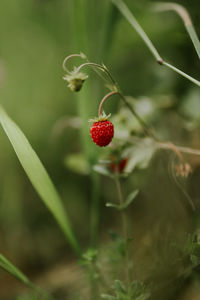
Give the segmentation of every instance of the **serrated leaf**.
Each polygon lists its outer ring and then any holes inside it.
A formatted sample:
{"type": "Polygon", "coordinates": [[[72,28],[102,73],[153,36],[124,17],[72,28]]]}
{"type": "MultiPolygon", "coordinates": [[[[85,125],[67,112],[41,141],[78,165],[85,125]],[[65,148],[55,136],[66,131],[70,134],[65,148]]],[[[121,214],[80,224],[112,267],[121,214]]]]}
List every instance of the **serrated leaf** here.
{"type": "Polygon", "coordinates": [[[10,118],[0,105],[0,122],[13,147],[18,158],[21,164],[35,189],[45,204],[51,212],[64,233],[69,242],[75,251],[79,254],[80,252],[78,243],[71,228],[71,226],[64,208],[60,198],[47,172],[27,139],[23,133],[17,125],[10,118]]]}
{"type": "Polygon", "coordinates": [[[115,280],[114,285],[115,290],[118,292],[126,294],[126,290],[124,284],[119,280],[115,280]]]}

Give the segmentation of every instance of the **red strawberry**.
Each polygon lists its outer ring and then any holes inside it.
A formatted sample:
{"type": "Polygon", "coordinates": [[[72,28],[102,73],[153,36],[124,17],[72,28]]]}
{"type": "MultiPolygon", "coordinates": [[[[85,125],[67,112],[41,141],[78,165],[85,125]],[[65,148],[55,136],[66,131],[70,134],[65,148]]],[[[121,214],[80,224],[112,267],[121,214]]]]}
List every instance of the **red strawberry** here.
{"type": "Polygon", "coordinates": [[[96,143],[98,146],[102,147],[107,146],[111,141],[114,135],[114,127],[112,123],[108,120],[104,120],[100,121],[94,122],[90,129],[90,134],[95,144],[96,143]]]}
{"type": "Polygon", "coordinates": [[[128,158],[125,158],[121,160],[117,162],[118,161],[113,161],[112,164],[111,162],[109,166],[111,170],[115,173],[122,173],[127,164],[128,158]]]}

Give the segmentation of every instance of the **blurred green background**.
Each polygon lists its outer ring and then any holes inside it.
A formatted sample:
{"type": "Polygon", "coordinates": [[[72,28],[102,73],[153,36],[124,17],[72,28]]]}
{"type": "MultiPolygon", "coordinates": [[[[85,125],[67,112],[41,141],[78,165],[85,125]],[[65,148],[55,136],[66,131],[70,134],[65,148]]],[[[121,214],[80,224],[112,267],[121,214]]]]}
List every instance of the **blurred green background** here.
{"type": "MultiPolygon", "coordinates": [[[[177,144],[199,147],[199,127],[200,119],[199,88],[171,71],[156,64],[148,49],[126,21],[113,9],[108,0],[0,0],[0,102],[23,131],[48,171],[60,194],[68,212],[76,233],[84,248],[89,244],[91,193],[91,175],[83,175],[66,166],[66,157],[82,152],[90,165],[96,161],[100,151],[90,142],[88,120],[97,114],[96,108],[106,89],[96,75],[88,70],[89,78],[78,96],[73,94],[63,79],[62,61],[68,54],[84,52],[92,60],[99,63],[104,62],[117,80],[126,95],[131,95],[138,101],[144,96],[155,107],[164,101],[164,108],[153,112],[150,118],[150,122],[163,140],[171,140],[177,144]]],[[[74,258],[73,254],[54,220],[35,192],[21,167],[5,134],[0,129],[0,251],[32,278],[36,278],[60,264],[71,262],[74,258]]],[[[150,223],[149,219],[166,218],[166,210],[175,223],[178,210],[181,218],[177,228],[184,226],[189,217],[185,208],[180,214],[180,207],[173,204],[175,199],[183,196],[170,180],[167,171],[168,158],[162,153],[155,157],[148,171],[139,169],[124,183],[126,192],[134,185],[145,189],[140,201],[130,213],[130,219],[135,219],[135,226],[138,236],[150,223]],[[157,186],[158,179],[165,183],[157,186]],[[163,188],[169,193],[163,196],[163,188]],[[161,200],[166,204],[160,208],[161,200]],[[142,225],[140,217],[146,219],[142,225]],[[155,178],[150,184],[148,178],[155,178]]],[[[128,0],[127,3],[163,57],[170,62],[195,78],[200,79],[199,70],[200,64],[192,44],[180,19],[174,12],[156,14],[149,9],[152,2],[145,0],[138,1],[128,0]]],[[[100,231],[104,240],[109,227],[114,227],[118,217],[109,210],[105,209],[105,201],[114,199],[115,187],[109,179],[97,178],[96,189],[100,185],[100,231]],[[109,221],[112,215],[113,222],[109,221]]],[[[1,270],[0,275],[0,299],[8,299],[15,294],[15,289],[23,288],[1,270]],[[9,290],[13,285],[13,291],[9,290]]],[[[191,15],[198,34],[200,37],[199,0],[187,0],[178,2],[187,8],[191,15]]],[[[198,188],[199,182],[192,179],[189,185],[194,198],[198,200],[199,194],[198,188]]],[[[116,100],[107,105],[114,115],[120,105],[116,100]]],[[[81,62],[78,58],[68,64],[70,68],[81,62]]],[[[192,163],[196,169],[199,163],[199,159],[194,159],[192,163]]],[[[199,172],[197,168],[195,177],[199,178],[199,172]]]]}

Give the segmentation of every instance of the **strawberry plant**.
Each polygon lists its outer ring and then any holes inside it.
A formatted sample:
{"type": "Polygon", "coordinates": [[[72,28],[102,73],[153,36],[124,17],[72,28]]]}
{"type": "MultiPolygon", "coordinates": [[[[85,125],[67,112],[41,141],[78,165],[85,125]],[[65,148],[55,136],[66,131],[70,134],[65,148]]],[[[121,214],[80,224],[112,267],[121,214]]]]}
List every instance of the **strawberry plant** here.
{"type": "MultiPolygon", "coordinates": [[[[55,219],[77,259],[80,273],[77,277],[76,290],[70,294],[70,299],[77,300],[85,299],[96,300],[154,300],[160,299],[167,300],[176,299],[183,287],[192,282],[199,282],[200,251],[198,216],[198,202],[187,187],[187,182],[192,179],[194,162],[191,157],[200,157],[200,150],[171,141],[169,132],[171,124],[160,126],[161,121],[175,106],[172,102],[159,96],[155,102],[149,97],[136,99],[126,95],[110,69],[104,64],[97,63],[97,55],[91,55],[91,47],[85,47],[85,42],[79,28],[77,37],[82,52],[69,55],[63,61],[63,79],[70,91],[76,94],[80,118],[67,123],[81,130],[82,153],[75,154],[65,161],[67,166],[89,178],[90,202],[89,242],[83,241],[75,231],[70,217],[54,184],[36,153],[19,127],[0,106],[0,122],[26,174],[41,199],[55,219]],[[105,224],[100,223],[101,206],[104,206],[105,224]],[[165,183],[163,184],[159,171],[164,168],[165,183]],[[81,64],[76,63],[71,70],[67,65],[82,60],[81,64]],[[111,106],[113,99],[120,100],[120,104],[111,106]],[[140,200],[145,198],[149,201],[142,206],[140,200]],[[175,199],[175,206],[165,204],[175,199]],[[174,227],[178,218],[180,218],[180,226],[174,227]],[[84,283],[85,289],[79,288],[80,281],[84,283]],[[100,81],[100,93],[95,86],[100,81]],[[135,224],[143,225],[135,231],[135,224]],[[105,203],[99,202],[103,194],[105,203]],[[160,155],[160,159],[155,161],[156,155],[160,155]],[[157,201],[153,209],[152,200],[157,201]],[[90,94],[93,88],[95,97],[90,94]],[[152,189],[153,183],[157,188],[152,189]],[[139,212],[136,216],[135,209],[139,212]],[[180,229],[182,223],[184,229],[180,229]]],[[[152,55],[164,77],[164,70],[168,70],[198,88],[200,87],[200,81],[168,62],[163,58],[131,11],[123,0],[111,0],[109,3],[111,10],[108,21],[112,21],[113,29],[118,16],[123,16],[138,34],[152,55]]],[[[4,256],[0,254],[0,267],[15,277],[31,290],[30,294],[15,299],[60,299],[64,296],[51,295],[30,280],[4,256]]],[[[193,43],[198,56],[200,56],[200,43],[188,13],[182,6],[172,3],[151,4],[151,11],[161,12],[172,9],[179,14],[193,43]]],[[[179,111],[184,116],[188,114],[194,118],[194,123],[181,120],[186,130],[197,127],[199,116],[186,101],[179,111]]],[[[74,8],[78,18],[83,6],[83,1],[74,1],[74,8]]],[[[107,53],[108,43],[98,52],[101,60],[103,53],[107,53]]],[[[107,42],[110,31],[109,22],[105,38],[107,42]]],[[[91,36],[95,39],[93,27],[89,26],[91,36]]],[[[76,217],[78,222],[81,215],[77,210],[76,217]]],[[[86,214],[85,223],[89,218],[86,214]]]]}

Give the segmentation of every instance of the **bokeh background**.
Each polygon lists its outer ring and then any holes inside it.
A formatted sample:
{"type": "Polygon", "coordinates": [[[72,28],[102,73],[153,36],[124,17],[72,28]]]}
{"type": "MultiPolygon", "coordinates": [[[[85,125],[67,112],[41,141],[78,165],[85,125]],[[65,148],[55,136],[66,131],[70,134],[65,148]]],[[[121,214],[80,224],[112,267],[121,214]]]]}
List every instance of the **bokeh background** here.
{"type": "MultiPolygon", "coordinates": [[[[105,63],[119,83],[121,88],[126,95],[132,95],[137,103],[143,101],[141,107],[147,107],[147,120],[163,140],[170,140],[178,144],[199,148],[200,92],[192,83],[156,63],[141,39],[130,26],[110,4],[109,0],[0,0],[0,97],[2,105],[23,131],[48,171],[60,194],[81,244],[86,248],[90,241],[90,223],[92,191],[92,183],[98,190],[100,221],[100,238],[102,242],[107,239],[108,228],[118,226],[118,215],[105,208],[105,202],[115,199],[115,187],[109,178],[92,178],[88,171],[98,158],[100,150],[90,142],[88,120],[97,114],[96,108],[106,89],[96,74],[88,70],[89,78],[78,96],[72,93],[63,79],[62,61],[68,54],[84,52],[94,62],[105,63]]],[[[4,132],[0,129],[0,251],[35,281],[41,280],[60,299],[70,299],[71,274],[75,257],[52,216],[41,201],[28,180],[4,132]]],[[[173,181],[168,172],[170,155],[161,151],[155,156],[147,169],[136,168],[128,180],[123,182],[125,192],[130,191],[133,185],[142,189],[142,194],[130,212],[130,223],[137,238],[137,249],[149,245],[147,231],[153,229],[159,231],[159,240],[156,251],[151,250],[150,257],[160,255],[162,246],[161,231],[166,237],[166,227],[174,233],[173,227],[176,226],[177,233],[187,231],[192,218],[190,213],[180,200],[185,196],[173,181]]],[[[181,20],[174,12],[167,12],[158,14],[150,10],[152,1],[143,0],[139,1],[127,0],[126,2],[156,46],[163,58],[170,62],[195,78],[200,79],[199,72],[200,64],[198,58],[181,20]]],[[[0,270],[0,300],[12,299],[23,291],[23,285],[4,272],[0,270]]],[[[199,158],[189,157],[189,161],[194,167],[195,171],[190,179],[184,184],[198,203],[199,197],[199,158]]],[[[199,1],[195,0],[177,1],[185,6],[190,13],[199,36],[200,36],[199,1]]],[[[114,114],[118,112],[119,102],[114,100],[106,107],[114,114]]],[[[69,63],[69,69],[81,62],[78,58],[69,63]]],[[[146,255],[141,250],[138,260],[142,263],[146,255]]],[[[138,262],[137,273],[142,277],[139,270],[141,265],[138,262]]],[[[147,254],[147,265],[151,263],[147,254]]],[[[178,299],[168,295],[167,299],[178,299]]],[[[150,271],[143,266],[144,272],[150,271]]]]}

